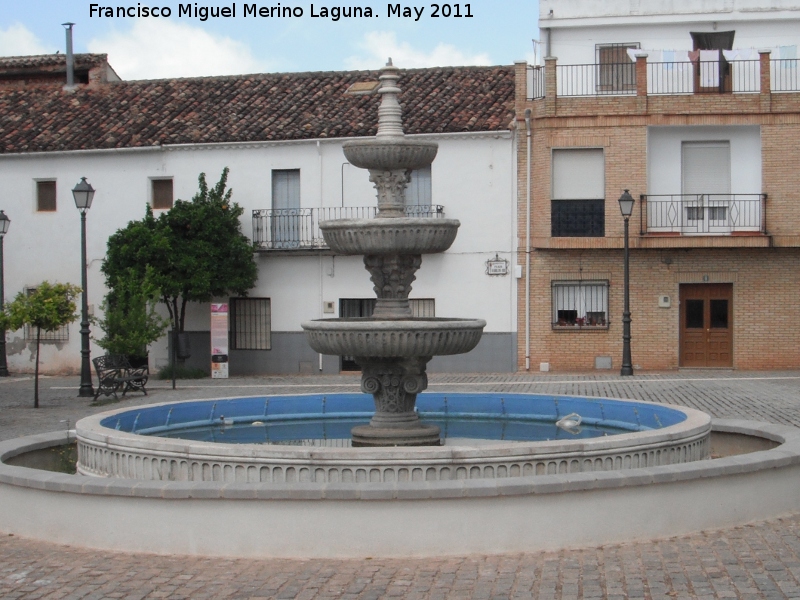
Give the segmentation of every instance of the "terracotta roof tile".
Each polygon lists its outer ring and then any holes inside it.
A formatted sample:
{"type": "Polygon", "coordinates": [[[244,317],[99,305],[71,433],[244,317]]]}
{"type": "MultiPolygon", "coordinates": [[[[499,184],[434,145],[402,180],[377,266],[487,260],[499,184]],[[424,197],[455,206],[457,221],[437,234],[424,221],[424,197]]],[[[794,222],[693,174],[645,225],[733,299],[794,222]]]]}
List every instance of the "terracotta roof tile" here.
{"type": "MultiPolygon", "coordinates": [[[[379,96],[344,94],[354,82],[376,80],[377,71],[336,72],[260,74],[239,76],[115,82],[66,92],[52,87],[0,89],[0,153],[13,153],[134,147],[170,144],[294,140],[334,137],[370,136],[376,133],[379,96]]],[[[509,66],[457,67],[404,70],[400,81],[405,130],[407,134],[505,130],[512,117],[514,94],[514,69],[509,66]]],[[[44,57],[13,57],[37,60],[44,57]]]]}

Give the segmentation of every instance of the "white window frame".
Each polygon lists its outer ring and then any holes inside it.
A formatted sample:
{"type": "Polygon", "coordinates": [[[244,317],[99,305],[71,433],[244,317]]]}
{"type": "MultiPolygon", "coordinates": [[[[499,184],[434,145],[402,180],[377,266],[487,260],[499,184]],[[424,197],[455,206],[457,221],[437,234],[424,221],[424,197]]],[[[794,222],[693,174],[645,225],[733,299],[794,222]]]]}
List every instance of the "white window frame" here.
{"type": "Polygon", "coordinates": [[[608,280],[581,280],[579,281],[552,281],[551,286],[552,313],[551,318],[552,328],[556,330],[603,330],[608,329],[609,323],[608,296],[609,284],[608,280]],[[558,317],[560,311],[574,311],[576,315],[575,321],[558,317]]]}
{"type": "Polygon", "coordinates": [[[40,178],[34,180],[34,211],[37,213],[48,214],[57,212],[58,208],[58,192],[57,179],[53,178],[40,178]],[[54,208],[51,210],[44,210],[40,208],[40,195],[39,186],[43,183],[53,183],[55,193],[54,204],[54,208]]]}
{"type": "Polygon", "coordinates": [[[170,210],[174,205],[175,198],[174,189],[174,177],[154,177],[150,179],[150,204],[153,210],[170,210]],[[170,206],[166,207],[155,207],[155,198],[156,194],[155,192],[156,182],[161,182],[163,181],[168,181],[172,184],[170,206]]]}

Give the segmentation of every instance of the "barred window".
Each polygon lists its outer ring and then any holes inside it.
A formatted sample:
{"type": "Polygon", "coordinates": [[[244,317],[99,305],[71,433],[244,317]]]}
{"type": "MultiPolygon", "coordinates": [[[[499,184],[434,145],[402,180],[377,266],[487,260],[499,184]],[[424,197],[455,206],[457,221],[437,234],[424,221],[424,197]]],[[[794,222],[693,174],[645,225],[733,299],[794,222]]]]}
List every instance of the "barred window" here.
{"type": "MultiPolygon", "coordinates": [[[[69,323],[61,326],[53,331],[48,331],[42,330],[40,334],[40,342],[62,342],[69,341],[69,323]]],[[[24,327],[24,336],[26,341],[36,341],[37,328],[26,324],[24,327]]],[[[27,296],[32,296],[38,288],[33,287],[24,289],[27,296]]]]}
{"type": "Polygon", "coordinates": [[[581,281],[579,282],[553,282],[552,287],[552,324],[554,328],[568,328],[577,327],[604,328],[608,326],[608,282],[594,281],[581,281]]]}
{"type": "Polygon", "coordinates": [[[231,326],[230,345],[231,349],[244,350],[271,350],[271,300],[267,298],[247,298],[232,298],[230,302],[230,322],[231,326]]]}
{"type": "Polygon", "coordinates": [[[173,205],[173,179],[152,179],[152,209],[171,209],[173,205]]]}
{"type": "Polygon", "coordinates": [[[50,181],[37,181],[37,201],[36,210],[40,212],[51,212],[56,211],[56,183],[55,179],[50,181]]]}

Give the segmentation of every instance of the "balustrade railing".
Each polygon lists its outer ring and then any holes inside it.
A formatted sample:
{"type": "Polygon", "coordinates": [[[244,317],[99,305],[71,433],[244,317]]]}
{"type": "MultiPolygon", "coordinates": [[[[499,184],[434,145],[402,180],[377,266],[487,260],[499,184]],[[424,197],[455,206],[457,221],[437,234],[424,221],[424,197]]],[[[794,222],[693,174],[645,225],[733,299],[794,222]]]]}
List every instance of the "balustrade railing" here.
{"type": "Polygon", "coordinates": [[[766,194],[700,194],[696,195],[642,195],[640,205],[641,234],[723,235],[728,235],[741,232],[766,233],[766,221],[765,210],[766,194]]]}
{"type": "MultiPolygon", "coordinates": [[[[674,95],[736,93],[759,93],[761,89],[761,60],[721,60],[714,61],[646,62],[647,94],[652,95],[674,95]]],[[[594,64],[556,65],[556,95],[562,97],[599,96],[610,95],[636,95],[636,64],[632,62],[594,64]]],[[[800,59],[770,59],[770,92],[800,92],[800,59]]],[[[527,99],[545,98],[546,67],[529,66],[527,70],[527,99]]]]}
{"type": "Polygon", "coordinates": [[[557,96],[565,96],[632,95],[636,95],[636,65],[632,62],[625,63],[583,64],[573,65],[556,65],[557,87],[557,96]]]}
{"type": "MultiPolygon", "coordinates": [[[[318,225],[321,221],[341,219],[368,219],[376,216],[377,207],[334,207],[283,209],[253,209],[253,243],[256,250],[307,250],[328,249],[318,225]]],[[[410,205],[405,208],[406,216],[417,218],[444,218],[444,207],[440,205],[410,205]]]]}
{"type": "Polygon", "coordinates": [[[800,91],[800,59],[774,59],[770,61],[771,65],[771,87],[773,92],[796,92],[800,91]]]}

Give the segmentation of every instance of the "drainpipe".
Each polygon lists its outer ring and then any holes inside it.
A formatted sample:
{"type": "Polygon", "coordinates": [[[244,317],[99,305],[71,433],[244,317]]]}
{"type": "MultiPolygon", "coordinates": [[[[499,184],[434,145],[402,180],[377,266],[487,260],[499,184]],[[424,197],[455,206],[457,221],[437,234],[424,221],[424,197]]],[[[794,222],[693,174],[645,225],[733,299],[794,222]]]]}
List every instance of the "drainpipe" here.
{"type": "Polygon", "coordinates": [[[74,78],[74,67],[73,44],[72,30],[74,23],[69,22],[61,24],[65,27],[66,33],[66,74],[67,80],[66,85],[66,89],[71,89],[75,87],[74,78]]]}
{"type": "MultiPolygon", "coordinates": [[[[324,280],[323,274],[324,266],[323,256],[320,253],[319,260],[319,288],[318,309],[320,318],[324,318],[323,310],[324,294],[323,290],[324,280]]],[[[323,204],[323,156],[322,158],[320,139],[316,143],[318,154],[319,182],[319,210],[321,215],[323,204]]],[[[318,367],[320,374],[323,370],[323,353],[318,353],[318,367]]],[[[312,228],[311,235],[315,234],[312,223],[312,228]]]]}
{"type": "Polygon", "coordinates": [[[526,240],[525,252],[526,254],[525,266],[526,270],[525,279],[525,366],[526,371],[530,371],[530,336],[531,332],[530,313],[530,280],[531,258],[531,109],[527,108],[525,112],[526,136],[526,240]]]}

